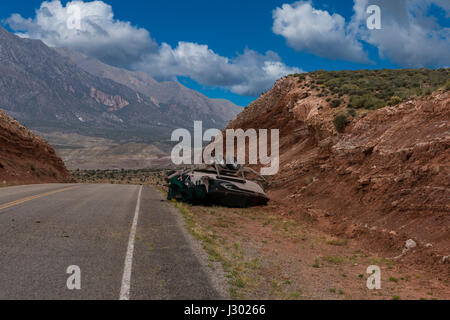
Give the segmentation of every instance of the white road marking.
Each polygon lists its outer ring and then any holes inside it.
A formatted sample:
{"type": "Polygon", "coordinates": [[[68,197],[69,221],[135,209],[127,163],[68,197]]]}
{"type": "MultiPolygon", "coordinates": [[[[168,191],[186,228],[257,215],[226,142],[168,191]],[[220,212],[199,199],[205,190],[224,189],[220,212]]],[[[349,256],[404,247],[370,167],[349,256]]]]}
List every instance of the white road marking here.
{"type": "Polygon", "coordinates": [[[139,190],[136,208],[134,217],[130,233],[127,252],[126,254],[123,274],[120,295],[119,300],[129,300],[130,298],[131,278],[133,258],[135,240],[139,214],[140,208],[140,203],[143,186],[141,186],[139,190]]]}

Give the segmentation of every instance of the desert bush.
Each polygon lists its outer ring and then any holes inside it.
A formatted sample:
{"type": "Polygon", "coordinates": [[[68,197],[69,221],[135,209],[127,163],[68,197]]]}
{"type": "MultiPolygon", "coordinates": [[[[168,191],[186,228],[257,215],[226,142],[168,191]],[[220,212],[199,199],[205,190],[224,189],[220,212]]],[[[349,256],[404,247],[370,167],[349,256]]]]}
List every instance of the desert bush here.
{"type": "Polygon", "coordinates": [[[332,108],[336,108],[340,106],[342,102],[342,100],[338,99],[334,99],[336,100],[332,100],[330,104],[330,105],[332,108]]]}
{"type": "Polygon", "coordinates": [[[350,99],[350,101],[349,106],[353,108],[363,108],[365,104],[365,97],[359,96],[352,96],[350,99]]]}
{"type": "Polygon", "coordinates": [[[349,108],[348,113],[350,116],[354,117],[358,114],[357,113],[355,109],[350,109],[349,108]]]}
{"type": "Polygon", "coordinates": [[[340,114],[336,115],[333,122],[335,127],[337,131],[341,133],[344,132],[345,128],[349,122],[349,121],[346,115],[344,114],[340,114]]]}
{"type": "Polygon", "coordinates": [[[402,102],[402,98],[401,98],[397,96],[393,96],[393,98],[392,96],[388,104],[392,106],[396,105],[402,102]]]}

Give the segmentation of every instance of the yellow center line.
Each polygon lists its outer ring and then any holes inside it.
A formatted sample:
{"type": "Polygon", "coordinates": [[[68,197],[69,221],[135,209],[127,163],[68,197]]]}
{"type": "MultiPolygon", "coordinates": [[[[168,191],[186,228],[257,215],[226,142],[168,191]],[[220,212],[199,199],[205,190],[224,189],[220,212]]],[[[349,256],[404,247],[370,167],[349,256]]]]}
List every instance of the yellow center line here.
{"type": "Polygon", "coordinates": [[[66,188],[48,192],[24,198],[11,202],[1,205],[0,206],[0,211],[17,205],[41,198],[55,194],[67,191],[74,189],[79,187],[69,187],[71,188],[66,188]]]}

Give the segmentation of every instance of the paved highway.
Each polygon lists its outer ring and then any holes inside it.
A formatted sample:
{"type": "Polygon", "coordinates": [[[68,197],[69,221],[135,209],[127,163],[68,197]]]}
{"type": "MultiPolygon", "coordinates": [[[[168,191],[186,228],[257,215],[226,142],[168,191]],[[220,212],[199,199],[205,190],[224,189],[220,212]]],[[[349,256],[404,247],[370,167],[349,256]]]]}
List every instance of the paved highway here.
{"type": "Polygon", "coordinates": [[[226,298],[226,290],[221,275],[207,267],[207,258],[199,245],[186,231],[179,213],[164,201],[160,193],[147,186],[117,185],[50,184],[46,185],[19,186],[0,189],[0,299],[100,299],[104,300],[151,299],[217,299],[226,298]],[[69,266],[75,266],[67,273],[69,266]]]}

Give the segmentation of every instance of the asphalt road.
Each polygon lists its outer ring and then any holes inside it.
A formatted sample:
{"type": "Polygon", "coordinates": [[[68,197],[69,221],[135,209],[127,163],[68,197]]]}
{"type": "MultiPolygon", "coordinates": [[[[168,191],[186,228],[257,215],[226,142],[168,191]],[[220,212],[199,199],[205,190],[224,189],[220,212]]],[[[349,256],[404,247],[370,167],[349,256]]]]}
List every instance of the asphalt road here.
{"type": "Polygon", "coordinates": [[[50,184],[0,188],[0,299],[104,299],[111,300],[124,299],[217,299],[226,298],[218,274],[206,266],[207,260],[199,245],[188,235],[178,212],[162,199],[161,194],[149,187],[118,185],[50,184]],[[78,266],[80,271],[80,289],[77,289],[76,272],[67,273],[68,266],[78,266]],[[67,283],[69,278],[72,289],[68,288],[67,283]]]}

